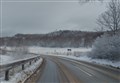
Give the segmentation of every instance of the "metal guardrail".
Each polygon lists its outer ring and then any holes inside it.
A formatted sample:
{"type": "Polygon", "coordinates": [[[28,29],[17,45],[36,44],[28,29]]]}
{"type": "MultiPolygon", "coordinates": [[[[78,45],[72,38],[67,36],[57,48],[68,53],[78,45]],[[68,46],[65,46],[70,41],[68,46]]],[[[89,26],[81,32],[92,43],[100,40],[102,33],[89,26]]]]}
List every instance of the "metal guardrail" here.
{"type": "Polygon", "coordinates": [[[27,62],[28,64],[29,62],[30,66],[32,61],[36,62],[39,58],[40,60],[40,56],[35,56],[37,57],[27,58],[29,59],[24,59],[13,62],[6,64],[2,64],[4,65],[0,64],[0,72],[5,72],[5,80],[8,81],[9,79],[9,72],[10,70],[19,66],[21,66],[22,70],[24,70],[24,66],[27,62]]]}

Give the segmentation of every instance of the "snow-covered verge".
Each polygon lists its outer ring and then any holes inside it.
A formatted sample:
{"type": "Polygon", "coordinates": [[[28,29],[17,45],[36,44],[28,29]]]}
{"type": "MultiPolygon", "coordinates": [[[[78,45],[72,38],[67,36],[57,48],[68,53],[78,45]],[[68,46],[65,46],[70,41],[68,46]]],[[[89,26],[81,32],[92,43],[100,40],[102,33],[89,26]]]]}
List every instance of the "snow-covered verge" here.
{"type": "Polygon", "coordinates": [[[71,49],[71,53],[76,52],[82,52],[91,51],[91,48],[82,48],[84,47],[78,48],[53,48],[47,47],[43,47],[31,46],[33,47],[29,47],[29,52],[33,53],[44,54],[51,54],[55,53],[59,54],[68,53],[68,49],[71,49]]]}
{"type": "Polygon", "coordinates": [[[34,58],[36,56],[33,54],[34,55],[30,54],[32,55],[28,54],[21,56],[16,56],[18,55],[15,56],[11,54],[7,54],[9,55],[0,55],[0,63],[1,65],[6,64],[17,62],[23,60],[29,59],[30,58],[34,58]]]}
{"type": "Polygon", "coordinates": [[[0,58],[0,64],[5,63],[9,61],[12,61],[14,59],[12,57],[7,55],[2,55],[1,53],[0,58]]]}
{"type": "Polygon", "coordinates": [[[4,49],[10,51],[12,51],[12,47],[6,46],[8,47],[2,46],[0,46],[0,49],[4,49]]]}
{"type": "Polygon", "coordinates": [[[0,83],[19,83],[23,81],[33,73],[41,64],[43,60],[41,57],[37,62],[28,67],[24,70],[15,74],[12,76],[10,76],[10,80],[9,81],[5,81],[4,78],[2,78],[0,79],[0,83]]]}
{"type": "Polygon", "coordinates": [[[88,55],[91,55],[92,48],[51,48],[37,47],[29,47],[29,51],[34,53],[38,53],[47,55],[51,55],[64,57],[73,59],[77,60],[81,60],[89,62],[93,62],[98,64],[107,65],[115,67],[119,67],[120,69],[120,61],[114,62],[109,60],[103,59],[96,59],[94,58],[93,60],[91,56],[88,55]],[[68,56],[68,52],[69,53],[67,49],[71,49],[72,50],[70,54],[68,56]]]}
{"type": "MultiPolygon", "coordinates": [[[[45,47],[41,47],[33,46],[31,47],[27,47],[29,48],[29,52],[34,53],[48,55],[52,55],[65,57],[74,59],[79,60],[87,61],[88,62],[92,62],[104,65],[109,65],[115,67],[119,67],[120,69],[120,61],[114,62],[109,60],[103,59],[94,59],[96,58],[92,59],[91,54],[91,50],[92,52],[93,48],[51,48],[47,47],[49,48],[45,47]],[[69,51],[68,53],[68,49],[71,49],[70,53],[69,51]]],[[[10,50],[10,47],[7,48],[10,50]]]]}
{"type": "MultiPolygon", "coordinates": [[[[107,66],[111,66],[116,68],[120,68],[120,61],[117,61],[117,62],[113,62],[109,60],[106,60],[106,59],[92,59],[91,57],[89,57],[87,55],[81,56],[80,57],[76,57],[76,56],[56,55],[56,56],[61,56],[61,57],[70,58],[70,59],[80,60],[80,61],[86,61],[86,62],[97,63],[97,64],[101,64],[101,65],[107,65],[107,66]]],[[[54,55],[55,56],[55,55],[54,55]]]]}

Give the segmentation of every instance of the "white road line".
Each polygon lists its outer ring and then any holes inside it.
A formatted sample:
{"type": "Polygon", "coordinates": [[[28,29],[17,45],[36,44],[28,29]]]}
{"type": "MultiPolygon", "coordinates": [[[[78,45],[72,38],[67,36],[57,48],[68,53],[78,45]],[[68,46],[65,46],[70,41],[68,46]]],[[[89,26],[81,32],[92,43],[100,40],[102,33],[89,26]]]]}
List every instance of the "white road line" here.
{"type": "Polygon", "coordinates": [[[78,67],[74,66],[86,74],[90,76],[92,76],[92,75],[78,67]]]}
{"type": "MultiPolygon", "coordinates": [[[[91,74],[87,72],[76,66],[74,66],[86,74],[90,76],[93,76],[91,74]]],[[[68,59],[65,59],[79,64],[83,64],[76,61],[68,59]]]]}

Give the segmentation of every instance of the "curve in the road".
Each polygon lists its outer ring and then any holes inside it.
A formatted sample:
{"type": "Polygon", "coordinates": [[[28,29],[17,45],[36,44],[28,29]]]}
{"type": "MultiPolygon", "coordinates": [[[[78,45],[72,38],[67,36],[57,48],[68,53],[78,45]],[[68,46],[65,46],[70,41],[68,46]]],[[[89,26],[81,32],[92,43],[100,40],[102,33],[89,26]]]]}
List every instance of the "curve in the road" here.
{"type": "Polygon", "coordinates": [[[119,70],[113,69],[108,67],[108,68],[103,66],[92,64],[87,63],[80,61],[73,60],[57,57],[49,56],[45,56],[47,57],[44,57],[46,61],[46,62],[45,66],[41,72],[40,77],[39,75],[37,82],[35,83],[120,83],[120,77],[119,79],[120,74],[119,70]]]}

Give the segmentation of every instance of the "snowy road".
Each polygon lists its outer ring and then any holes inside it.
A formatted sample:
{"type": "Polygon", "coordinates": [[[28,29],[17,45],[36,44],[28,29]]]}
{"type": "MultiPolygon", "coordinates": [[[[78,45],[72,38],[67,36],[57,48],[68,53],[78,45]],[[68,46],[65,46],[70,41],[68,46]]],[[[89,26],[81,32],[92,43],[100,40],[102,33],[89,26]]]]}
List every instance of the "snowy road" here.
{"type": "Polygon", "coordinates": [[[120,83],[120,70],[111,68],[106,66],[96,65],[98,64],[89,63],[81,61],[77,61],[69,59],[57,57],[49,56],[44,56],[45,60],[46,60],[45,67],[44,67],[40,76],[38,80],[37,79],[37,83],[120,83]]]}

